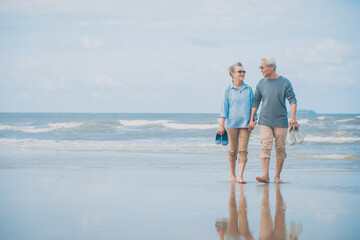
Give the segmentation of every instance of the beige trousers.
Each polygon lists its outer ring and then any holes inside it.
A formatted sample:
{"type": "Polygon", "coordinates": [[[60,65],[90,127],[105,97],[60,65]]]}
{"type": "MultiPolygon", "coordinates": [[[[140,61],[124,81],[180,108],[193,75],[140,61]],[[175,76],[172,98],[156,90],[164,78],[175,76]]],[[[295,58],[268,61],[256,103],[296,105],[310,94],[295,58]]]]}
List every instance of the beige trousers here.
{"type": "Polygon", "coordinates": [[[247,128],[227,128],[228,135],[229,139],[229,161],[231,162],[235,162],[237,158],[237,154],[239,153],[239,157],[238,161],[241,163],[246,163],[247,161],[247,157],[248,151],[247,151],[250,134],[250,133],[247,128]]]}
{"type": "Polygon", "coordinates": [[[279,159],[284,159],[286,158],[285,143],[287,132],[287,128],[277,127],[272,127],[261,125],[260,126],[260,131],[261,151],[260,158],[270,158],[271,154],[271,150],[273,143],[274,138],[275,140],[276,158],[279,159]]]}

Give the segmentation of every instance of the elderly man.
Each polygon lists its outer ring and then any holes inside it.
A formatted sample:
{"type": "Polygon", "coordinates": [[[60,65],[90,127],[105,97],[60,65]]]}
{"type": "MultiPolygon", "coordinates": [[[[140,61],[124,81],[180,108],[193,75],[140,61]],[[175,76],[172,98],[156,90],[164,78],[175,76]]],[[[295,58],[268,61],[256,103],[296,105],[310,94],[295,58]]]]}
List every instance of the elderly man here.
{"type": "Polygon", "coordinates": [[[297,101],[290,81],[286,78],[277,74],[276,71],[276,62],[274,58],[270,57],[266,57],[262,59],[260,68],[264,78],[260,80],[256,87],[255,96],[252,106],[250,121],[248,127],[249,129],[253,129],[257,121],[253,120],[261,101],[262,102],[262,106],[259,119],[261,147],[261,155],[260,155],[263,171],[263,177],[256,177],[256,181],[264,183],[269,183],[269,167],[272,144],[275,138],[276,160],[276,171],[274,181],[276,183],[283,183],[280,178],[280,175],[286,155],[285,146],[288,124],[287,110],[286,108],[285,99],[289,100],[291,112],[291,117],[289,123],[290,127],[298,127],[299,125],[296,118],[297,101]]]}

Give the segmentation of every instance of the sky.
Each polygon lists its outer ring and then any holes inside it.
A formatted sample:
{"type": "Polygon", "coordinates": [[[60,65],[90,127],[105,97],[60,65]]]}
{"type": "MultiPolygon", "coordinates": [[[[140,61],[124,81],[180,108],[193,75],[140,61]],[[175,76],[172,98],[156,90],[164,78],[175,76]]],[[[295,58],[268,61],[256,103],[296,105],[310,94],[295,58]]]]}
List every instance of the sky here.
{"type": "Polygon", "coordinates": [[[224,89],[232,80],[227,71],[228,67],[239,60],[247,71],[245,81],[255,91],[257,82],[263,77],[258,67],[263,56],[273,56],[277,62],[277,73],[291,80],[298,102],[298,109],[312,110],[318,113],[360,113],[360,13],[360,1],[338,0],[142,0],[0,0],[0,112],[139,112],[174,113],[219,113],[224,89]]]}

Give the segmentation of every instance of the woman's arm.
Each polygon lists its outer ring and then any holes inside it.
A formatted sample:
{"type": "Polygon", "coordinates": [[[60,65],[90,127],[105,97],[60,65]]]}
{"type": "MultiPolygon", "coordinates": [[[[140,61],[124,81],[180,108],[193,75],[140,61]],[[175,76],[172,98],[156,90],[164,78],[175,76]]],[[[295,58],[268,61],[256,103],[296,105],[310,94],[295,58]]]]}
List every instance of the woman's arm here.
{"type": "Polygon", "coordinates": [[[217,131],[218,134],[223,135],[225,131],[225,127],[224,126],[225,122],[225,118],[223,117],[221,117],[220,120],[220,125],[218,130],[217,131]]]}

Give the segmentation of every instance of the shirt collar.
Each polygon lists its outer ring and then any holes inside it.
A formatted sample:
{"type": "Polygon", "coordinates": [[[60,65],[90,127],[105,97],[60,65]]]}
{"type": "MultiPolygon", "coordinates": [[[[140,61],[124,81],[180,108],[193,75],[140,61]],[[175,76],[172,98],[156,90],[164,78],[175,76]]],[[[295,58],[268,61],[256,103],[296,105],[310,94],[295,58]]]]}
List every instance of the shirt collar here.
{"type": "MultiPolygon", "coordinates": [[[[244,81],[243,84],[240,90],[240,91],[244,89],[249,87],[244,81]]],[[[232,88],[239,90],[234,84],[234,83],[232,80],[231,87],[232,88]]]]}

